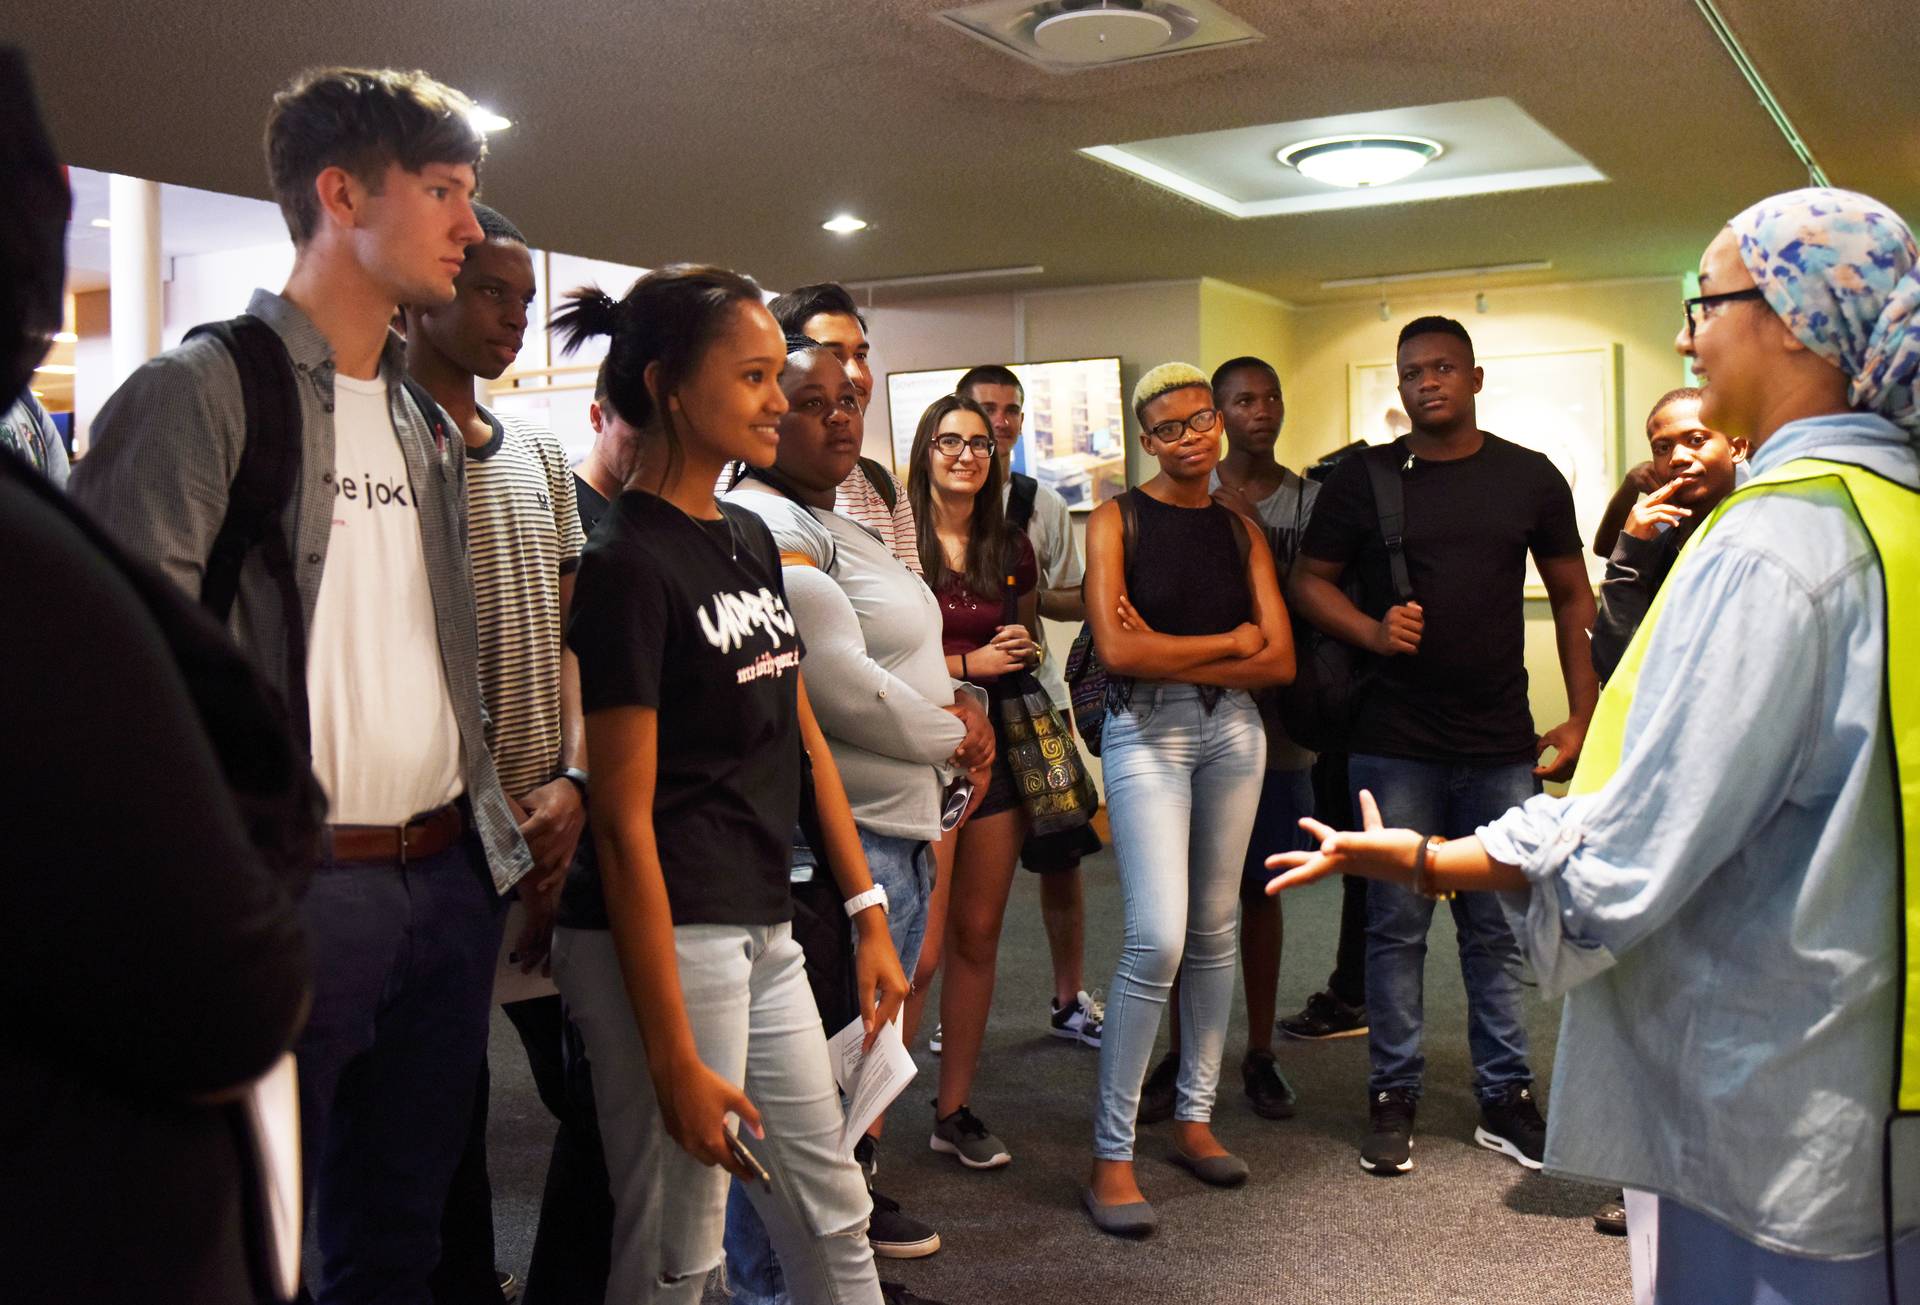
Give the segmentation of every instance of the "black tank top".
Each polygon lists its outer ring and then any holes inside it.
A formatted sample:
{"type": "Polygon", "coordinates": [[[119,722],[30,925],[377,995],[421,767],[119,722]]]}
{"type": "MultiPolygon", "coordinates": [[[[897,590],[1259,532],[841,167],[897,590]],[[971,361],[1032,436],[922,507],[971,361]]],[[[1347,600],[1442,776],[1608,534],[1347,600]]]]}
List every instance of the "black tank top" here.
{"type": "Polygon", "coordinates": [[[1246,578],[1245,550],[1235,533],[1245,531],[1232,511],[1214,502],[1198,509],[1169,505],[1135,489],[1136,534],[1126,570],[1126,588],[1132,603],[1153,630],[1167,635],[1192,636],[1225,633],[1252,619],[1252,606],[1246,578]]]}

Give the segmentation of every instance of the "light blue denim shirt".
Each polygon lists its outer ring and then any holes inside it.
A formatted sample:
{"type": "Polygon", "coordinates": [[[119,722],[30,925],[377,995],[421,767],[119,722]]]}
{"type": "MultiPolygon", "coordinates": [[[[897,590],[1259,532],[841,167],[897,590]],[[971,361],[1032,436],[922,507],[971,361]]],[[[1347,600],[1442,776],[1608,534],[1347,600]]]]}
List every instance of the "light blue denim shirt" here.
{"type": "MultiPolygon", "coordinates": [[[[1829,1259],[1864,1255],[1882,1248],[1882,1125],[1891,1111],[1899,968],[1897,835],[1883,694],[1886,617],[1880,568],[1864,531],[1831,491],[1762,494],[1732,507],[1676,573],[1637,684],[1618,771],[1600,792],[1577,797],[1538,796],[1478,832],[1490,856],[1523,869],[1533,891],[1505,896],[1517,935],[1546,992],[1567,995],[1554,1077],[1546,1167],[1567,1176],[1620,1183],[1682,1202],[1768,1249],[1829,1259]]],[[[1755,475],[1802,456],[1854,462],[1909,486],[1920,484],[1915,451],[1899,428],[1873,415],[1846,415],[1791,422],[1753,455],[1755,475]]],[[[1896,1176],[1898,1227],[1920,1225],[1920,1172],[1911,1164],[1896,1176]]]]}

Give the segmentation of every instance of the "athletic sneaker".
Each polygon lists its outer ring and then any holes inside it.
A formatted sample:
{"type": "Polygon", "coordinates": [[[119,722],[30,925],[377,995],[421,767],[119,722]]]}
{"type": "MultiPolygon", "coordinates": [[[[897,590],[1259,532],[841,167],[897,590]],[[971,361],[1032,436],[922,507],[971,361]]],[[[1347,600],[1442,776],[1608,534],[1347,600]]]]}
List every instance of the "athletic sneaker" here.
{"type": "Polygon", "coordinates": [[[1055,1000],[1050,1000],[1050,1031],[1054,1037],[1078,1042],[1096,1049],[1100,1047],[1104,1017],[1104,1006],[1085,991],[1079,991],[1072,1006],[1063,1007],[1055,1000]]]}
{"type": "Polygon", "coordinates": [[[1154,1067],[1143,1084],[1137,1120],[1138,1125],[1156,1124],[1171,1118],[1176,1105],[1179,1058],[1177,1053],[1169,1050],[1154,1067]]]}
{"type": "Polygon", "coordinates": [[[1546,1124],[1534,1102],[1530,1085],[1519,1084],[1508,1087],[1501,1096],[1481,1105],[1481,1123],[1475,1132],[1475,1141],[1481,1146],[1505,1154],[1527,1169],[1541,1170],[1546,1124]]]}
{"type": "Polygon", "coordinates": [[[1414,1167],[1411,1157],[1411,1137],[1418,1099],[1410,1089],[1389,1089],[1374,1093],[1369,1104],[1370,1131],[1361,1144],[1360,1166],[1368,1173],[1380,1176],[1392,1176],[1408,1172],[1414,1167]]]}
{"type": "Polygon", "coordinates": [[[945,1118],[936,1118],[935,1128],[930,1140],[930,1148],[935,1152],[952,1155],[964,1166],[971,1169],[991,1169],[1007,1165],[1012,1157],[1003,1143],[996,1137],[964,1105],[945,1118]]]}
{"type": "Polygon", "coordinates": [[[933,1055],[941,1055],[943,1048],[943,1025],[938,1023],[929,1041],[928,1048],[933,1055]]]}
{"type": "Polygon", "coordinates": [[[911,1259],[929,1256],[940,1250],[942,1245],[940,1235],[929,1226],[904,1214],[898,1202],[876,1190],[869,1188],[873,1207],[868,1227],[867,1237],[874,1255],[881,1258],[911,1259]]]}
{"type": "Polygon", "coordinates": [[[1362,1035],[1369,1031],[1365,1006],[1350,1006],[1325,990],[1311,995],[1300,1013],[1278,1020],[1276,1028],[1285,1036],[1301,1040],[1320,1040],[1362,1035]]]}
{"type": "Polygon", "coordinates": [[[1294,1090],[1279,1069],[1274,1055],[1269,1051],[1250,1052],[1243,1060],[1242,1069],[1244,1090],[1255,1113],[1263,1118],[1274,1120],[1288,1119],[1294,1117],[1297,1100],[1294,1090]]]}
{"type": "Polygon", "coordinates": [[[1594,1212],[1592,1217],[1595,1231],[1603,1234],[1615,1236],[1626,1236],[1628,1231],[1623,1192],[1616,1192],[1594,1212]]]}

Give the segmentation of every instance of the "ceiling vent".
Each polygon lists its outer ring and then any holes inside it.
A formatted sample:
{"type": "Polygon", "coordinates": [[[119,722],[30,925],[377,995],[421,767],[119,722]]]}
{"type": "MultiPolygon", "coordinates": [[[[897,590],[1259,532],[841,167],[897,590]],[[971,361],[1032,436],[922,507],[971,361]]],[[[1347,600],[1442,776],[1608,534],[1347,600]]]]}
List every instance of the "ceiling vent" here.
{"type": "Polygon", "coordinates": [[[1249,43],[1263,38],[1261,33],[1207,0],[1041,0],[993,0],[941,12],[938,18],[997,48],[1052,72],[1067,73],[1249,43]]]}

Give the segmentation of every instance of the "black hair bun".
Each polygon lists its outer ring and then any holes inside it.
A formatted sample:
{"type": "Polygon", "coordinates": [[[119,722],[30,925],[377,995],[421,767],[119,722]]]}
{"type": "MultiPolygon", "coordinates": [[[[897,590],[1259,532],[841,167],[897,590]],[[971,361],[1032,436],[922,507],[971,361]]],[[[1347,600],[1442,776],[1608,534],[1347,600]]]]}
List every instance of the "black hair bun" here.
{"type": "Polygon", "coordinates": [[[621,305],[595,286],[586,286],[569,291],[565,297],[570,302],[551,317],[549,327],[559,337],[562,355],[571,354],[587,339],[597,336],[615,334],[619,326],[621,305]]]}

